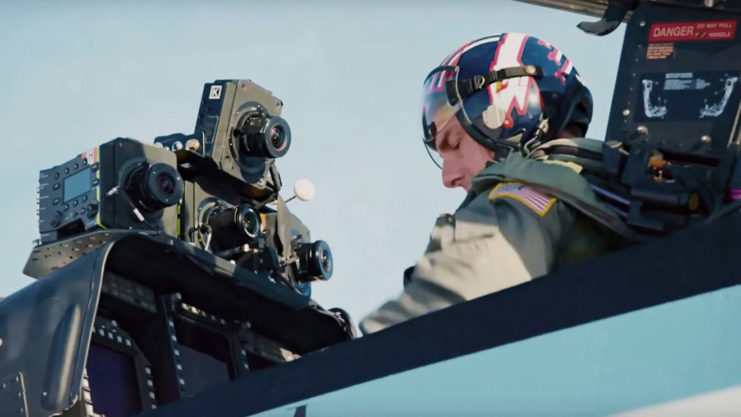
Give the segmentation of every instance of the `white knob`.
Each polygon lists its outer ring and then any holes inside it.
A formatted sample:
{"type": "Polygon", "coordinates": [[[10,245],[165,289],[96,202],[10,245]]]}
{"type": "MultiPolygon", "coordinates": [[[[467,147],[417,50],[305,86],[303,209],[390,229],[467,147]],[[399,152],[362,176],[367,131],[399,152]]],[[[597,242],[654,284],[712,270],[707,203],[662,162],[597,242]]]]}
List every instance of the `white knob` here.
{"type": "Polygon", "coordinates": [[[300,179],[296,181],[293,189],[295,196],[299,199],[303,201],[308,201],[312,200],[315,196],[315,190],[314,186],[310,180],[306,179],[300,179]]]}

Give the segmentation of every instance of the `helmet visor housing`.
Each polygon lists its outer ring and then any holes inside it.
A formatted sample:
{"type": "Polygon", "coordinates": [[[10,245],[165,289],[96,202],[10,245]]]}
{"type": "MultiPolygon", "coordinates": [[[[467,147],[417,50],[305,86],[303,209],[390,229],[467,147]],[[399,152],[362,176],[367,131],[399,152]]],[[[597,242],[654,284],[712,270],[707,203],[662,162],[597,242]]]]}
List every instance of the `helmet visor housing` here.
{"type": "MultiPolygon", "coordinates": [[[[500,157],[504,157],[511,150],[517,148],[523,131],[505,132],[508,123],[503,117],[503,112],[497,111],[498,107],[492,104],[492,88],[495,92],[502,87],[502,82],[511,78],[526,78],[540,75],[540,69],[532,66],[508,68],[460,80],[460,68],[456,66],[441,66],[434,69],[425,80],[423,88],[423,110],[422,119],[425,145],[431,150],[436,150],[436,136],[455,116],[466,132],[475,140],[487,148],[495,151],[500,157]],[[506,138],[503,133],[511,133],[506,138]]],[[[540,108],[537,94],[534,98],[540,108]]]]}

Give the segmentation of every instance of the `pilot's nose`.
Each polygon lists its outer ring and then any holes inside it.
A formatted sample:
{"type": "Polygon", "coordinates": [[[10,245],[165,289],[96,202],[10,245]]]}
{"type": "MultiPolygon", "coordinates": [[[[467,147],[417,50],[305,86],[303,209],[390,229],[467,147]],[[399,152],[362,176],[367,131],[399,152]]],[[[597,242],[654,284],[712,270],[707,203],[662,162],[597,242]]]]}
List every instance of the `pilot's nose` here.
{"type": "Polygon", "coordinates": [[[449,158],[443,158],[442,171],[442,181],[444,186],[448,188],[453,188],[463,186],[464,182],[464,172],[462,165],[454,160],[449,158]]]}

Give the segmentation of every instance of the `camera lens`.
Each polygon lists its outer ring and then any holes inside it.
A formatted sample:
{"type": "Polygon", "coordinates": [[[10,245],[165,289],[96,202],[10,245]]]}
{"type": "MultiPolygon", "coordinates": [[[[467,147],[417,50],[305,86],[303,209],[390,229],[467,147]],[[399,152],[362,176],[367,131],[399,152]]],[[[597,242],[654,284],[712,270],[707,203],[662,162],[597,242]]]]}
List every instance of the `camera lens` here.
{"type": "Polygon", "coordinates": [[[213,233],[211,242],[213,247],[218,250],[223,250],[230,249],[253,242],[261,234],[261,222],[259,214],[249,204],[244,204],[236,207],[232,207],[222,210],[211,215],[208,220],[208,224],[211,228],[213,233]]]}
{"type": "Polygon", "coordinates": [[[327,280],[331,278],[333,271],[333,260],[331,251],[328,244],[321,239],[310,244],[302,244],[297,247],[297,254],[299,258],[301,275],[298,281],[306,282],[314,280],[327,280]]]}
{"type": "Polygon", "coordinates": [[[291,138],[290,128],[285,120],[279,117],[270,116],[264,113],[260,112],[248,117],[241,128],[235,129],[234,134],[238,136],[241,145],[240,152],[245,156],[269,158],[277,158],[286,154],[290,146],[291,138]]]}
{"type": "Polygon", "coordinates": [[[271,127],[270,131],[270,135],[271,147],[277,151],[281,151],[288,146],[288,139],[285,131],[282,125],[276,125],[271,127]]]}
{"type": "Polygon", "coordinates": [[[259,214],[254,211],[251,207],[245,204],[239,207],[239,224],[244,235],[250,239],[256,238],[260,232],[261,224],[259,214]]]}
{"type": "Polygon", "coordinates": [[[128,194],[139,208],[151,212],[156,211],[177,204],[183,195],[184,188],[182,180],[179,174],[175,168],[169,165],[162,163],[156,163],[151,165],[143,164],[134,169],[128,177],[125,189],[128,194]]]}
{"type": "Polygon", "coordinates": [[[330,273],[331,273],[332,269],[332,263],[331,254],[327,251],[322,251],[321,256],[321,262],[322,270],[326,271],[330,273]]]}
{"type": "Polygon", "coordinates": [[[169,173],[160,173],[157,177],[156,181],[157,187],[160,192],[165,195],[171,195],[175,193],[176,187],[176,179],[172,177],[169,173]]]}

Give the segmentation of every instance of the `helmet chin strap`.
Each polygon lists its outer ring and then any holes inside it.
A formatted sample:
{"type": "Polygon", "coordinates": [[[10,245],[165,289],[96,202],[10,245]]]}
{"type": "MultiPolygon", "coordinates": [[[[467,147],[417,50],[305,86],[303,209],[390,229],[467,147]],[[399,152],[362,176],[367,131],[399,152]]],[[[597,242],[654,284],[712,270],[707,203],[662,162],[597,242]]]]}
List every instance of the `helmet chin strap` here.
{"type": "Polygon", "coordinates": [[[518,133],[509,137],[505,138],[501,138],[495,141],[492,147],[495,154],[495,161],[500,161],[505,159],[513,152],[519,150],[520,146],[520,141],[524,133],[523,131],[519,131],[518,133]]]}

